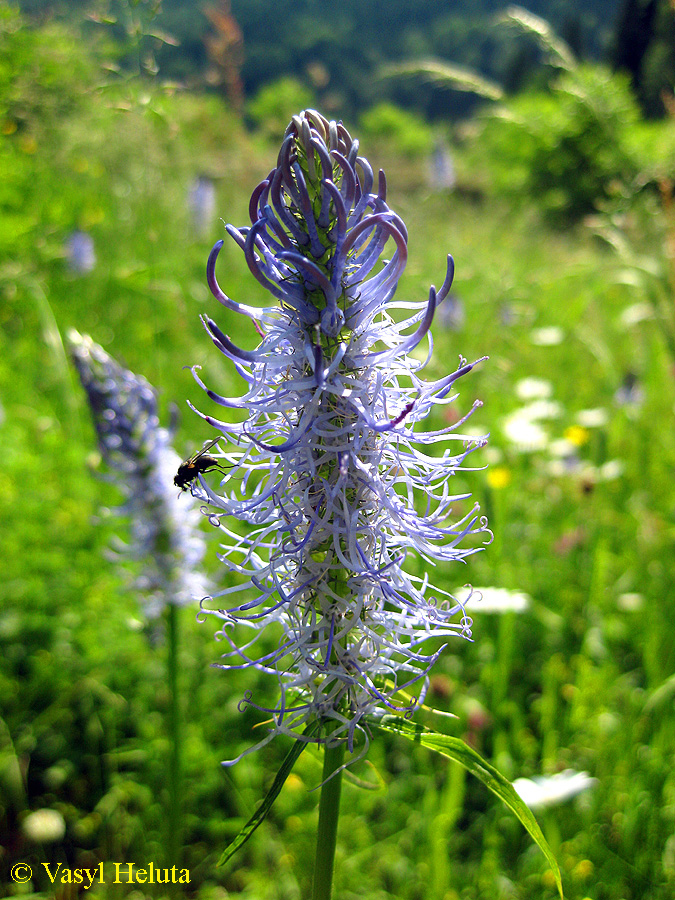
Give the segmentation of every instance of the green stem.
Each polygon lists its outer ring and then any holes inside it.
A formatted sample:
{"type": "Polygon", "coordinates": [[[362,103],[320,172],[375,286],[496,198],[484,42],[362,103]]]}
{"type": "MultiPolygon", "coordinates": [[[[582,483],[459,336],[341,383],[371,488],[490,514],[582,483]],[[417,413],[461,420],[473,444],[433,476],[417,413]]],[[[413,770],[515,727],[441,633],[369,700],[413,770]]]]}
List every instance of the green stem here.
{"type": "Polygon", "coordinates": [[[168,721],[170,745],[169,774],[169,801],[166,849],[168,866],[179,866],[181,846],[181,818],[180,801],[181,793],[180,708],[178,682],[178,659],[179,637],[178,606],[169,603],[167,612],[168,628],[168,646],[167,661],[169,692],[169,702],[168,721]]]}
{"type": "Polygon", "coordinates": [[[334,748],[325,747],[324,753],[323,784],[321,790],[313,888],[311,900],[331,900],[332,884],[342,778],[342,772],[338,771],[342,765],[346,746],[342,743],[334,748]]]}
{"type": "Polygon", "coordinates": [[[515,614],[512,610],[501,614],[499,618],[497,653],[497,657],[494,669],[495,673],[492,689],[492,709],[497,712],[507,695],[513,660],[513,655],[515,620],[515,614]]]}

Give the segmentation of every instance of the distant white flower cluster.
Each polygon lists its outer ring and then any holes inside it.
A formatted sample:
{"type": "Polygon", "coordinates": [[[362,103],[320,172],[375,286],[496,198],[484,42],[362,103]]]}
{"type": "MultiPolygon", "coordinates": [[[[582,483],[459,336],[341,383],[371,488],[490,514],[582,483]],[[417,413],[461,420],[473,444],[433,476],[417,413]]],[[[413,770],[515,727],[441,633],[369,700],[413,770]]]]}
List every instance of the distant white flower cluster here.
{"type": "MultiPolygon", "coordinates": [[[[621,476],[623,472],[623,463],[619,460],[611,459],[599,465],[594,465],[580,457],[578,448],[588,441],[592,430],[605,428],[609,422],[609,413],[605,408],[599,407],[580,410],[574,418],[574,423],[566,428],[563,437],[552,439],[546,423],[564,418],[564,406],[552,399],[553,387],[550,381],[540,378],[528,377],[517,382],[514,390],[516,397],[524,403],[502,419],[501,430],[512,449],[519,453],[539,453],[546,452],[549,458],[546,465],[548,473],[553,477],[574,476],[590,484],[613,480],[621,476]]],[[[497,463],[501,460],[500,452],[493,448],[490,457],[490,463],[497,463]]],[[[627,403],[636,396],[635,390],[630,398],[626,396],[623,402],[627,403]]]]}
{"type": "Polygon", "coordinates": [[[494,587],[472,587],[467,597],[463,597],[463,592],[467,588],[455,590],[455,595],[460,599],[467,610],[472,614],[479,613],[499,614],[509,612],[523,613],[530,607],[531,599],[528,594],[520,591],[494,587]]]}
{"type": "Polygon", "coordinates": [[[597,784],[597,780],[585,772],[578,772],[568,769],[550,776],[537,776],[530,778],[520,778],[513,782],[513,787],[526,805],[533,810],[539,810],[558,805],[588,790],[597,784]]]}
{"type": "Polygon", "coordinates": [[[27,840],[35,844],[45,844],[56,843],[62,840],[66,831],[66,823],[61,813],[56,810],[45,808],[29,813],[22,822],[22,831],[27,840]]]}
{"type": "Polygon", "coordinates": [[[562,343],[564,339],[564,332],[559,326],[550,326],[534,329],[531,333],[530,337],[532,344],[538,346],[556,346],[562,343]]]}
{"type": "Polygon", "coordinates": [[[548,443],[548,433],[541,424],[542,421],[559,418],[563,411],[560,404],[549,399],[552,389],[549,383],[542,380],[528,379],[517,384],[516,391],[521,398],[530,400],[526,405],[518,408],[502,420],[502,431],[514,448],[523,452],[532,452],[544,449],[548,443]]]}

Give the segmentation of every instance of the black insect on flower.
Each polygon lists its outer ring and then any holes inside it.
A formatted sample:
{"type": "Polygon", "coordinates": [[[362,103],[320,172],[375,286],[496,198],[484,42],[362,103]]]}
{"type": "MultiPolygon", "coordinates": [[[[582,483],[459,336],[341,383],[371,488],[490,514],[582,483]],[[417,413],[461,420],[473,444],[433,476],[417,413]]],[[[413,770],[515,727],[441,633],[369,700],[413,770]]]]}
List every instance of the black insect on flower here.
{"type": "Polygon", "coordinates": [[[188,459],[181,463],[174,478],[174,485],[178,487],[185,492],[198,475],[216,469],[224,470],[220,460],[208,454],[208,451],[218,442],[219,438],[215,438],[207,444],[197,453],[188,459]]]}

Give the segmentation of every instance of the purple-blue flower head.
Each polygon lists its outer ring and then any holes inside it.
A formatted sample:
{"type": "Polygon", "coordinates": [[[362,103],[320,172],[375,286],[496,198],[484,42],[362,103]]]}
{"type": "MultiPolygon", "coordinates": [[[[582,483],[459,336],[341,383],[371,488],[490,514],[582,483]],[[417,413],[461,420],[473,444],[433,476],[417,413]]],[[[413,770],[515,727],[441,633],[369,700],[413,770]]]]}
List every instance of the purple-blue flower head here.
{"type": "Polygon", "coordinates": [[[456,432],[467,417],[448,427],[423,432],[418,426],[434,407],[452,403],[455,383],[476,365],[461,359],[457,370],[431,382],[420,376],[432,348],[430,327],[436,311],[448,295],[454,271],[450,256],[441,290],[431,288],[426,303],[397,302],[393,297],[407,258],[407,231],[401,218],[387,206],[384,173],[378,179],[345,128],[309,109],[292,119],[272,173],[252,192],[249,227],[226,229],[243,251],[252,275],[270,291],[275,303],[262,309],[232,301],[221,289],[214,273],[222,241],[215,245],[206,267],[210,289],[226,310],[251,319],[261,339],[255,350],[241,349],[210,316],[202,316],[206,332],[244,381],[244,395],[226,398],[205,387],[195,366],[194,378],[220,407],[238,412],[239,424],[200,412],[229,445],[222,458],[231,466],[216,492],[201,476],[194,489],[208,502],[210,519],[225,534],[221,558],[232,574],[211,612],[222,619],[223,668],[250,668],[273,675],[279,682],[279,701],[272,709],[244,698],[273,722],[262,745],[278,733],[298,735],[315,719],[322,724],[321,742],[346,740],[352,752],[357,729],[367,735],[367,717],[398,710],[410,714],[424,700],[430,670],[441,651],[431,638],[469,637],[471,623],[454,597],[406,569],[406,558],[416,555],[428,565],[465,560],[488,540],[487,524],[476,506],[452,516],[470,495],[452,495],[451,480],[473,449],[485,443],[456,432]],[[429,352],[414,353],[421,343],[429,352]]]}
{"type": "Polygon", "coordinates": [[[88,336],[71,330],[68,336],[68,347],[89,401],[101,454],[116,483],[126,497],[126,502],[117,512],[129,518],[131,535],[128,545],[123,545],[121,556],[143,561],[145,569],[135,585],[140,588],[145,612],[149,619],[156,617],[167,604],[184,605],[203,597],[207,584],[199,569],[207,546],[199,528],[200,516],[193,504],[180,503],[172,479],[181,460],[171,446],[171,433],[159,424],[157,393],[146,379],[124,368],[88,336]]]}

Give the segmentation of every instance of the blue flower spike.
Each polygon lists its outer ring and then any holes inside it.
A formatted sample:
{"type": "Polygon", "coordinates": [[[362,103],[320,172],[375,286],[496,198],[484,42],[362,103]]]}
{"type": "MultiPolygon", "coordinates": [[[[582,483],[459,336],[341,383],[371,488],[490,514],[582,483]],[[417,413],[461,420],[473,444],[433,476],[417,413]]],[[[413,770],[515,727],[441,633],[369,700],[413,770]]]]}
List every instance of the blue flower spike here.
{"type": "Polygon", "coordinates": [[[82,335],[73,329],[68,334],[68,347],[89,402],[102,459],[108,468],[108,478],[116,483],[125,496],[125,503],[116,511],[129,519],[130,539],[127,545],[120,543],[119,557],[144,561],[143,573],[136,582],[142,598],[145,615],[149,619],[156,619],[168,605],[187,606],[199,600],[209,588],[200,570],[207,546],[200,526],[201,518],[195,504],[179,500],[173,480],[181,459],[172,447],[173,433],[160,425],[157,393],[146,379],[123,367],[87,335],[82,335]]]}
{"type": "Polygon", "coordinates": [[[429,566],[464,560],[489,542],[491,535],[477,505],[467,504],[468,494],[453,495],[449,484],[471,453],[487,441],[457,433],[468,417],[434,431],[417,428],[433,409],[455,400],[454,384],[476,365],[461,358],[457,370],[430,382],[419,375],[432,353],[431,326],[436,311],[450,291],[454,267],[451,256],[440,292],[432,287],[426,302],[395,301],[394,294],[407,260],[407,232],[403,221],[388,206],[383,172],[374,191],[373,171],[344,126],[307,109],[289,124],[274,171],[252,192],[250,227],[226,229],[242,249],[251,272],[276,301],[264,309],[240,304],[223,294],[215,275],[220,240],[213,249],[207,267],[208,286],[229,315],[235,312],[251,320],[261,340],[253,351],[240,348],[210,316],[202,316],[206,332],[245,382],[241,397],[224,397],[207,388],[193,367],[195,379],[217,405],[239,412],[236,425],[199,412],[221,434],[222,457],[229,467],[217,491],[201,475],[192,490],[208,504],[203,509],[223,536],[221,558],[231,574],[224,589],[203,601],[202,608],[220,619],[224,669],[252,669],[272,675],[279,684],[278,702],[271,708],[256,704],[248,692],[241,703],[259,710],[268,730],[256,749],[280,733],[332,747],[345,743],[350,753],[365,752],[369,743],[368,720],[393,712],[409,717],[424,701],[431,669],[440,654],[437,638],[471,637],[471,622],[454,596],[406,570],[406,561],[418,557],[429,566]]]}

